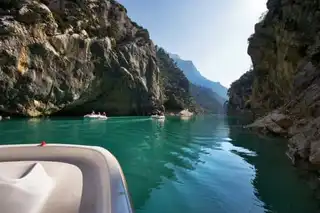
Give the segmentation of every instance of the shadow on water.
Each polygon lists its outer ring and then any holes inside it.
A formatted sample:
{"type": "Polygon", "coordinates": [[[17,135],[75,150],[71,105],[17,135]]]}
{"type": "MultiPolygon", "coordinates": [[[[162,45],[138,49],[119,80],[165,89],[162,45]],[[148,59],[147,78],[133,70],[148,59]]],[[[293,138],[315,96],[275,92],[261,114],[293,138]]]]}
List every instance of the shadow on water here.
{"type": "Polygon", "coordinates": [[[263,136],[259,136],[249,132],[246,130],[241,128],[241,124],[245,121],[240,117],[230,117],[226,118],[229,125],[230,135],[233,145],[246,148],[257,154],[253,155],[242,152],[236,153],[241,156],[249,163],[255,167],[256,175],[252,183],[256,191],[256,196],[265,203],[265,207],[269,212],[284,213],[300,213],[305,212],[311,213],[320,212],[320,206],[313,196],[312,192],[304,181],[299,177],[298,172],[291,164],[285,153],[287,147],[286,140],[278,138],[271,138],[263,136]]]}

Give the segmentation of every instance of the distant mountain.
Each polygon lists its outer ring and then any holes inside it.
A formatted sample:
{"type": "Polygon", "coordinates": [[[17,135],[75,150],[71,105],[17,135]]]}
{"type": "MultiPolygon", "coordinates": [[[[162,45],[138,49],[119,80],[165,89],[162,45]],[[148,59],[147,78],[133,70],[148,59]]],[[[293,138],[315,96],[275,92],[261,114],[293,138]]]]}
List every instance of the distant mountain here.
{"type": "Polygon", "coordinates": [[[196,103],[199,107],[197,108],[201,109],[204,113],[208,113],[221,114],[225,111],[223,106],[220,101],[221,97],[214,93],[211,89],[195,85],[191,83],[190,84],[190,92],[196,103]]]}
{"type": "Polygon", "coordinates": [[[196,85],[207,88],[212,89],[212,90],[221,97],[216,97],[218,98],[220,103],[224,103],[228,98],[227,93],[227,88],[223,86],[218,82],[214,82],[209,80],[203,76],[201,74],[197,69],[191,60],[184,60],[179,57],[179,55],[169,53],[170,57],[175,61],[177,65],[184,73],[190,82],[196,85]]]}
{"type": "Polygon", "coordinates": [[[185,108],[189,109],[194,112],[200,113],[211,114],[219,114],[224,113],[223,105],[221,102],[221,97],[208,88],[202,87],[191,83],[187,78],[182,70],[177,66],[175,61],[171,58],[174,56],[168,54],[163,48],[157,46],[157,64],[159,68],[160,72],[160,76],[162,80],[160,86],[164,92],[163,95],[165,109],[170,112],[178,112],[185,108]]]}

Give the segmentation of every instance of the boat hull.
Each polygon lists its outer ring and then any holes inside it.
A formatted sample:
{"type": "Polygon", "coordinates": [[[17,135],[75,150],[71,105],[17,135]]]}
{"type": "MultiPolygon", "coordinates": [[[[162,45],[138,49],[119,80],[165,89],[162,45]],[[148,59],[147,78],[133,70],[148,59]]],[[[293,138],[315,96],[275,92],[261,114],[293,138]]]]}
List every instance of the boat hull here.
{"type": "Polygon", "coordinates": [[[164,120],[165,118],[165,116],[153,115],[150,117],[154,119],[164,120]]]}
{"type": "MultiPolygon", "coordinates": [[[[128,192],[126,181],[119,163],[113,155],[107,150],[101,147],[91,146],[53,144],[42,146],[34,144],[30,145],[4,145],[0,146],[0,165],[2,163],[13,162],[14,164],[18,164],[22,162],[29,163],[53,162],[59,165],[59,163],[64,163],[72,165],[78,168],[82,174],[82,194],[80,195],[81,199],[79,207],[74,206],[75,210],[69,212],[86,213],[84,212],[99,213],[131,213],[133,212],[128,192]]],[[[54,207],[56,212],[65,212],[64,205],[58,205],[54,207]]],[[[19,200],[16,199],[12,201],[17,205],[19,205],[19,200]]],[[[4,171],[0,171],[2,176],[6,174],[6,170],[4,171]]],[[[64,198],[59,197],[55,199],[63,201],[64,198]]],[[[51,200],[50,202],[45,202],[53,205],[51,200]]],[[[66,187],[69,183],[65,183],[66,187]]]]}
{"type": "Polygon", "coordinates": [[[85,115],[84,118],[93,119],[98,119],[105,120],[109,118],[107,116],[99,115],[85,115]]]}

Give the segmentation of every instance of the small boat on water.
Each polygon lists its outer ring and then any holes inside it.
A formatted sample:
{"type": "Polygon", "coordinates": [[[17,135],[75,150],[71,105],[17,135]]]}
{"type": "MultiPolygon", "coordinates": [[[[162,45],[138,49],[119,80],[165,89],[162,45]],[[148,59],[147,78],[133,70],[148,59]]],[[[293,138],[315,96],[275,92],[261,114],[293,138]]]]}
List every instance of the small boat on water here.
{"type": "Polygon", "coordinates": [[[105,113],[102,114],[98,113],[100,114],[96,114],[93,112],[90,114],[84,115],[84,118],[100,119],[104,120],[108,119],[108,118],[105,113]]]}
{"type": "Polygon", "coordinates": [[[108,117],[104,115],[100,115],[94,114],[95,115],[89,114],[87,115],[85,115],[84,118],[88,118],[101,119],[107,119],[108,117]]]}
{"type": "Polygon", "coordinates": [[[5,116],[7,117],[0,116],[0,120],[10,120],[12,118],[9,116],[5,116]]]}
{"type": "Polygon", "coordinates": [[[164,120],[165,118],[165,116],[163,115],[152,115],[151,118],[155,119],[164,120]]]}
{"type": "Polygon", "coordinates": [[[0,199],[1,213],[90,213],[133,213],[124,175],[118,162],[114,156],[108,151],[102,147],[73,145],[53,144],[47,144],[43,141],[40,146],[36,144],[26,145],[0,145],[0,199]]]}
{"type": "Polygon", "coordinates": [[[180,111],[179,114],[180,118],[184,118],[185,119],[189,118],[193,116],[193,113],[191,112],[187,109],[180,111]]]}

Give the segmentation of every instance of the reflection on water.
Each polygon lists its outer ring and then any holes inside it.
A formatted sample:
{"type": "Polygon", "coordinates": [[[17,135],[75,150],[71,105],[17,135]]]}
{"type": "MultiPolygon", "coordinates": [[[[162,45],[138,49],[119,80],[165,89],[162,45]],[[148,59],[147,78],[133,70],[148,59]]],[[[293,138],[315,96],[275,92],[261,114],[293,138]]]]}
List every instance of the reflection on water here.
{"type": "Polygon", "coordinates": [[[254,187],[257,189],[257,197],[265,202],[265,208],[269,210],[269,212],[320,212],[319,204],[314,198],[312,193],[307,185],[298,175],[298,171],[291,165],[289,160],[284,153],[286,149],[286,141],[282,139],[278,139],[261,136],[257,136],[242,129],[237,127],[239,123],[239,119],[235,118],[228,118],[228,120],[230,131],[230,137],[234,140],[233,145],[245,147],[250,150],[254,151],[256,155],[250,155],[241,153],[237,153],[241,156],[249,163],[255,166],[256,172],[256,177],[253,182],[254,187]]]}
{"type": "Polygon", "coordinates": [[[183,120],[173,117],[169,117],[164,120],[154,120],[147,117],[133,117],[111,118],[107,120],[64,119],[26,120],[15,120],[0,122],[0,133],[1,143],[34,143],[44,140],[48,142],[77,144],[98,145],[107,148],[117,157],[124,171],[136,212],[169,213],[183,212],[188,213],[235,212],[271,212],[284,213],[317,212],[317,203],[312,197],[305,183],[300,180],[284,154],[285,143],[274,139],[258,137],[247,132],[241,128],[241,120],[220,116],[209,116],[183,120]]]}

